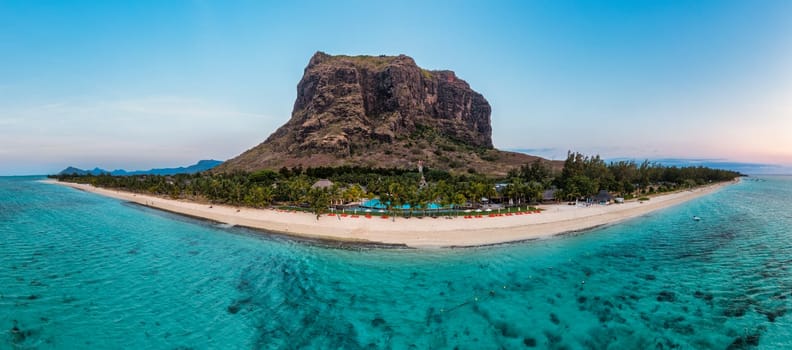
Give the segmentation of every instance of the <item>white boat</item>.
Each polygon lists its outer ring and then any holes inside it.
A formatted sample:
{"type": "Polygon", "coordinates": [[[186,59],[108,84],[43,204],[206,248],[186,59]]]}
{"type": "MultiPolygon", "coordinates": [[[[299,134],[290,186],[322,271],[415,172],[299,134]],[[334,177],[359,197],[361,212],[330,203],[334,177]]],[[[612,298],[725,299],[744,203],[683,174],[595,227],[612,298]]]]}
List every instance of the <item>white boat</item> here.
{"type": "Polygon", "coordinates": [[[693,219],[695,221],[700,221],[701,219],[701,218],[697,216],[693,216],[692,220],[693,219]]]}

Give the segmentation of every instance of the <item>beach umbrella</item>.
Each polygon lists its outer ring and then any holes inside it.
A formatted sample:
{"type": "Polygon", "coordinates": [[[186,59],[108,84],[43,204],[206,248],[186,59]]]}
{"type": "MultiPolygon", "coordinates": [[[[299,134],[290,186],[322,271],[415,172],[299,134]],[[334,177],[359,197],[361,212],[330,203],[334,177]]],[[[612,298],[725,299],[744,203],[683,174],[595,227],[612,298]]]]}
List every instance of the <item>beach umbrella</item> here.
{"type": "Polygon", "coordinates": [[[483,211],[480,209],[476,209],[475,211],[480,213],[481,212],[483,211]]]}

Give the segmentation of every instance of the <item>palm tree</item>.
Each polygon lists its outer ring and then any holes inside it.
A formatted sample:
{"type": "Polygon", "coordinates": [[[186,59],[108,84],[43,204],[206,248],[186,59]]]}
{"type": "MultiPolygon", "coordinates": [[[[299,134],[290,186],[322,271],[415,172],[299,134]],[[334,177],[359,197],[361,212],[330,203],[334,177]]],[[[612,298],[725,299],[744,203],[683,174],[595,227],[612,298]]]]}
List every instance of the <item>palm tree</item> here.
{"type": "Polygon", "coordinates": [[[475,203],[479,203],[483,197],[491,197],[490,193],[495,190],[486,183],[482,182],[473,182],[470,187],[470,191],[469,195],[470,199],[475,199],[475,203]]]}
{"type": "Polygon", "coordinates": [[[304,198],[308,193],[310,189],[310,185],[307,181],[303,176],[299,176],[286,183],[288,200],[294,205],[298,205],[300,200],[304,198]]]}
{"type": "Polygon", "coordinates": [[[458,211],[460,207],[461,207],[468,201],[462,193],[458,193],[453,196],[453,200],[452,204],[454,205],[456,210],[458,211]]]}
{"type": "Polygon", "coordinates": [[[386,207],[386,211],[390,211],[393,204],[393,196],[391,192],[385,187],[387,186],[383,186],[378,188],[379,191],[374,193],[379,199],[380,204],[385,206],[386,207]]]}
{"type": "Polygon", "coordinates": [[[403,204],[408,205],[409,214],[411,218],[414,210],[419,204],[419,189],[417,185],[413,184],[405,184],[403,192],[403,204]]]}
{"type": "Polygon", "coordinates": [[[520,178],[513,178],[511,182],[504,188],[503,193],[505,196],[511,200],[513,204],[520,204],[519,198],[523,190],[524,184],[520,178]]]}
{"type": "Polygon", "coordinates": [[[351,186],[349,186],[345,191],[344,189],[343,196],[344,200],[348,202],[354,202],[360,200],[360,199],[364,194],[363,190],[362,189],[359,185],[355,184],[351,186]]]}
{"type": "Polygon", "coordinates": [[[401,208],[404,203],[405,203],[404,199],[405,189],[403,184],[397,181],[393,181],[388,186],[390,198],[389,204],[390,205],[386,204],[388,211],[391,211],[393,207],[401,208]]]}
{"type": "Polygon", "coordinates": [[[536,182],[532,182],[530,185],[526,186],[526,193],[528,198],[535,202],[541,202],[543,196],[544,190],[544,188],[541,183],[536,182]]]}
{"type": "Polygon", "coordinates": [[[271,186],[255,185],[248,191],[248,193],[245,197],[244,201],[246,205],[260,208],[265,207],[271,203],[273,196],[273,192],[271,186]]]}
{"type": "Polygon", "coordinates": [[[454,194],[456,193],[455,189],[445,182],[445,181],[440,180],[435,187],[434,200],[439,202],[441,208],[448,208],[454,201],[454,194]]]}
{"type": "Polygon", "coordinates": [[[335,205],[339,202],[343,201],[342,193],[339,184],[335,183],[329,188],[328,192],[329,198],[330,196],[331,205],[335,205]]]}
{"type": "Polygon", "coordinates": [[[429,204],[437,198],[435,192],[436,188],[432,185],[428,185],[418,191],[417,196],[416,204],[422,209],[422,216],[426,216],[426,210],[429,204]]]}
{"type": "Polygon", "coordinates": [[[331,199],[330,194],[328,190],[324,188],[311,188],[306,194],[303,200],[308,203],[313,213],[315,213],[318,220],[322,214],[326,212],[330,204],[331,199]]]}

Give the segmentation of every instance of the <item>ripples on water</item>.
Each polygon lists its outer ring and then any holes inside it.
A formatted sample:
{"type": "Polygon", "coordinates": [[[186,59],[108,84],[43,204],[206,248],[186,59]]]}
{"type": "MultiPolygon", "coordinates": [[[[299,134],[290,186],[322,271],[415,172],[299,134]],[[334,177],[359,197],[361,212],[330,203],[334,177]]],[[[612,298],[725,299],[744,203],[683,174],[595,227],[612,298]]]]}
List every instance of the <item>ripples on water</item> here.
{"type": "Polygon", "coordinates": [[[749,180],[707,197],[645,217],[582,235],[475,249],[422,251],[327,246],[285,239],[176,216],[66,188],[38,183],[29,178],[0,178],[0,348],[329,348],[495,349],[500,348],[602,349],[741,348],[792,348],[792,248],[790,243],[792,180],[788,177],[771,177],[762,182],[749,180]]]}

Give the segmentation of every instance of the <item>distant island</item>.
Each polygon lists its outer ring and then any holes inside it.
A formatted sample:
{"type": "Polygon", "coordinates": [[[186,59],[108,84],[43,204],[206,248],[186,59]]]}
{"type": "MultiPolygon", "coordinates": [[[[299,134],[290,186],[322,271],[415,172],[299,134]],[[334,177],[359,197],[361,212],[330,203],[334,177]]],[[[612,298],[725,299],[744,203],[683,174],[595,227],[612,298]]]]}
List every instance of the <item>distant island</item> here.
{"type": "Polygon", "coordinates": [[[738,172],[702,167],[679,167],[632,161],[606,162],[600,158],[570,151],[563,162],[492,148],[489,102],[450,71],[430,71],[420,68],[408,56],[333,56],[318,52],[312,57],[297,88],[297,96],[291,118],[262,143],[213,168],[189,173],[122,173],[64,172],[54,177],[70,186],[173,212],[280,233],[314,238],[420,246],[465,246],[523,240],[614,223],[706,194],[740,177],[738,172]]]}
{"type": "Polygon", "coordinates": [[[85,170],[69,166],[57,174],[61,175],[96,175],[109,174],[115,176],[153,175],[165,175],[188,174],[192,174],[210,170],[224,162],[216,160],[200,160],[195,164],[184,167],[168,168],[156,168],[147,170],[127,171],[123,169],[118,169],[110,171],[98,168],[96,168],[89,170],[85,170]]]}

